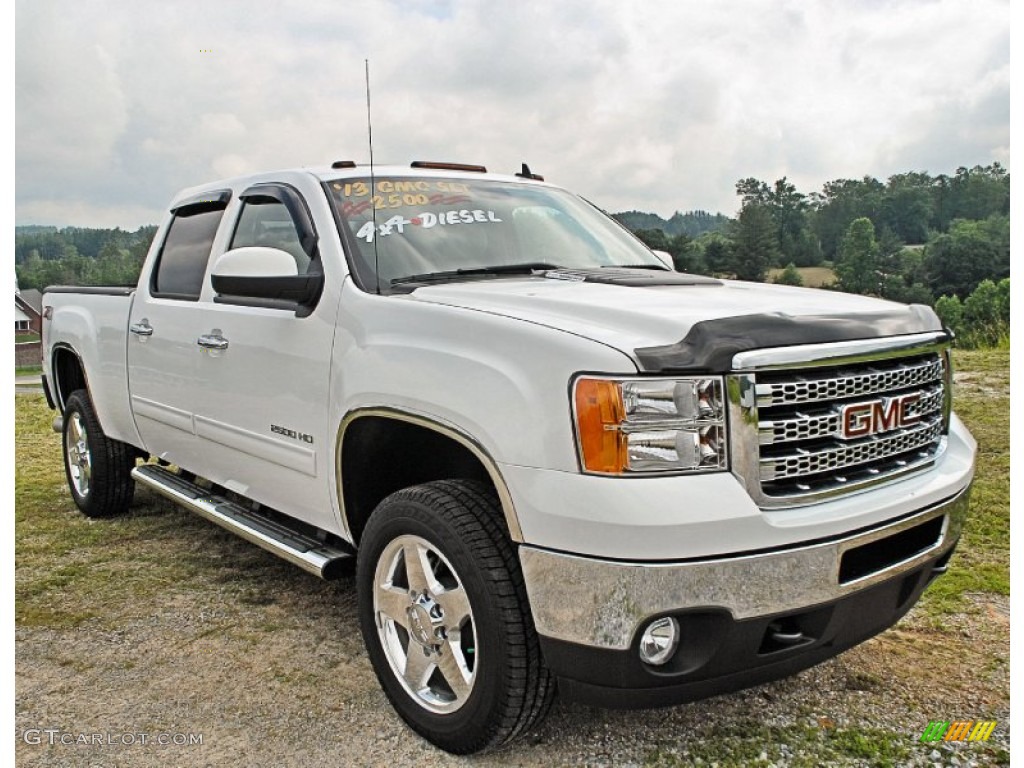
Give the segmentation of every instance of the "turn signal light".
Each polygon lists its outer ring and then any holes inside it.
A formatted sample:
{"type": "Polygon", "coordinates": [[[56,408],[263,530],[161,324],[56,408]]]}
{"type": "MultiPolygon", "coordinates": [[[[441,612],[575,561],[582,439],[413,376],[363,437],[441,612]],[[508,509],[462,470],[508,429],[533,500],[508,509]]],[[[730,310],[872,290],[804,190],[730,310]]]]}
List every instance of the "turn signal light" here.
{"type": "Polygon", "coordinates": [[[625,470],[627,458],[627,441],[625,435],[619,428],[625,414],[621,390],[617,382],[600,379],[580,379],[576,382],[575,397],[577,426],[584,467],[588,472],[619,473],[625,470]]]}

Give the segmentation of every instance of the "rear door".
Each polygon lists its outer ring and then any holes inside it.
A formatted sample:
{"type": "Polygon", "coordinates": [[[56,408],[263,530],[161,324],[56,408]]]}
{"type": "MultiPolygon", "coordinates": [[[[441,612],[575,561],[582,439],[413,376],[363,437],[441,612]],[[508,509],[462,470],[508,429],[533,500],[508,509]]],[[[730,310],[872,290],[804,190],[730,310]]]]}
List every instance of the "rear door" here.
{"type": "Polygon", "coordinates": [[[201,399],[197,377],[200,356],[196,347],[196,338],[201,327],[199,304],[209,260],[231,195],[228,189],[183,202],[174,209],[151,268],[143,273],[130,315],[127,353],[131,407],[141,439],[152,454],[189,469],[196,469],[197,448],[193,417],[195,407],[201,399]]]}

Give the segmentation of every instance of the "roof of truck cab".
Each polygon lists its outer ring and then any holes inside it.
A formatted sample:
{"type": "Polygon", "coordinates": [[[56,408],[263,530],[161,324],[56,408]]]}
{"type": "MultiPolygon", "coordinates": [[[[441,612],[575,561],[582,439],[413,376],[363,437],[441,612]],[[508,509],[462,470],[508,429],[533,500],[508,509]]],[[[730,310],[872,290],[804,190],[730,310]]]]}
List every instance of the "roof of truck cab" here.
{"type": "MultiPolygon", "coordinates": [[[[232,177],[205,183],[180,190],[173,198],[172,207],[187,199],[207,192],[238,188],[254,184],[277,181],[287,183],[291,177],[312,176],[320,182],[328,182],[350,178],[366,178],[371,175],[370,164],[359,164],[353,167],[335,168],[328,166],[322,166],[274,170],[232,177]]],[[[444,168],[415,168],[408,165],[375,165],[371,171],[374,178],[429,178],[501,181],[512,183],[541,184],[548,186],[547,182],[515,175],[444,168]]]]}
{"type": "MultiPolygon", "coordinates": [[[[519,183],[545,183],[543,181],[518,176],[513,173],[504,174],[454,168],[418,168],[407,165],[374,165],[372,170],[374,177],[454,178],[477,179],[482,178],[519,183]]],[[[342,178],[365,178],[371,175],[370,164],[359,164],[354,167],[338,168],[329,167],[301,169],[314,175],[322,181],[331,181],[342,178]]]]}

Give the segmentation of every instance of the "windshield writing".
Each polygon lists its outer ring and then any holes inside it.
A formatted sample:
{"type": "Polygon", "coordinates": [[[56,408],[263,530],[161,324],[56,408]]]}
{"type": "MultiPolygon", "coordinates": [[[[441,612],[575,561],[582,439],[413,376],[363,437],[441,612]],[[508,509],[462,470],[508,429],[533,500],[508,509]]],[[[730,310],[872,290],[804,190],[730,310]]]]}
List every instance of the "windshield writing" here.
{"type": "Polygon", "coordinates": [[[376,178],[372,184],[368,178],[339,180],[329,184],[333,201],[360,251],[355,265],[364,285],[375,285],[374,268],[378,270],[382,291],[403,277],[461,270],[483,270],[522,263],[546,263],[574,269],[642,265],[661,266],[656,257],[642,244],[590,204],[558,188],[487,180],[476,181],[424,178],[376,178]]]}

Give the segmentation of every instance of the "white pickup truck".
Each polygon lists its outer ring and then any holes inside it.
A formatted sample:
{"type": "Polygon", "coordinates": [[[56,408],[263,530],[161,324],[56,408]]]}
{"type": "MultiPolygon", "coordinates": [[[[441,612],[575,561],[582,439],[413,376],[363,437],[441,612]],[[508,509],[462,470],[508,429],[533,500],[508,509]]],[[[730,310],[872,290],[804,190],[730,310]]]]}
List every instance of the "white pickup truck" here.
{"type": "Polygon", "coordinates": [[[374,670],[396,711],[423,737],[451,753],[475,753],[521,734],[545,715],[555,693],[612,708],[669,705],[776,679],[827,659],[894,624],[947,565],[963,528],[976,444],[951,409],[950,336],[930,309],[831,292],[721,280],[679,273],[594,206],[533,174],[495,175],[480,167],[440,163],[370,168],[342,160],[325,169],[276,172],[208,184],[179,193],[158,230],[136,288],[49,288],[44,295],[44,382],[63,442],[69,490],[83,513],[96,517],[125,512],[138,482],[319,576],[331,579],[354,556],[361,628],[374,670]]]}

